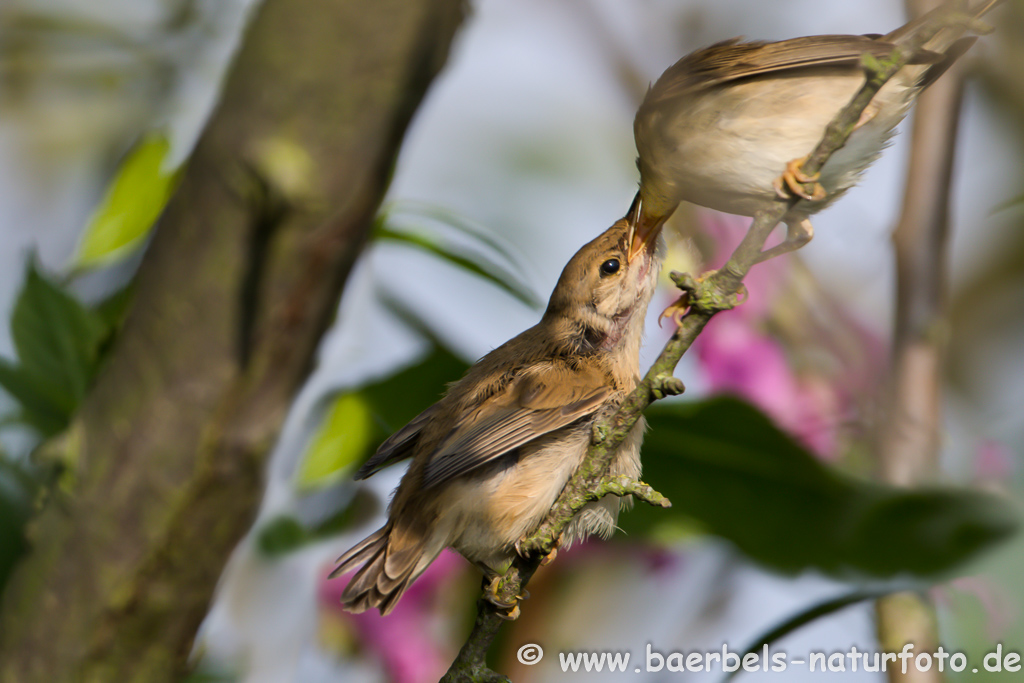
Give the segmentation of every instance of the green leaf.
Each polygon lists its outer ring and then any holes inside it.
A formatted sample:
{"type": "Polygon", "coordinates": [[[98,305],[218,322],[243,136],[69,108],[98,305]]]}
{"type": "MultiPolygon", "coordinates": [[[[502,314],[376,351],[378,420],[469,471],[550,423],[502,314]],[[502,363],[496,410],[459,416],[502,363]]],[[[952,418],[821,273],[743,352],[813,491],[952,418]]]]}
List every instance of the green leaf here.
{"type": "Polygon", "coordinates": [[[440,347],[435,347],[416,363],[382,380],[369,385],[354,393],[345,393],[335,398],[302,458],[295,480],[296,489],[305,492],[332,484],[348,474],[371,455],[387,435],[398,429],[439,399],[448,383],[460,377],[468,365],[440,347]]]}
{"type": "Polygon", "coordinates": [[[366,520],[380,513],[381,505],[376,495],[364,489],[356,489],[350,497],[344,499],[344,504],[332,512],[324,519],[302,521],[298,517],[288,514],[283,514],[272,518],[258,529],[256,536],[256,546],[265,557],[274,558],[293,552],[308,544],[338,535],[351,528],[357,520],[366,520]]]}
{"type": "Polygon", "coordinates": [[[20,362],[26,373],[38,382],[49,381],[56,394],[63,398],[65,407],[73,408],[85,393],[98,360],[98,349],[107,333],[107,327],[97,315],[87,309],[77,300],[39,272],[33,263],[29,265],[25,284],[13,309],[11,321],[11,334],[20,362]]]}
{"type": "Polygon", "coordinates": [[[451,210],[424,202],[404,200],[390,204],[383,212],[389,222],[403,222],[403,217],[407,216],[420,223],[424,220],[437,223],[452,229],[485,246],[499,255],[520,272],[524,269],[521,257],[514,252],[511,245],[495,236],[491,231],[468,220],[451,210]]]}
{"type": "Polygon", "coordinates": [[[74,260],[75,268],[91,268],[108,264],[126,256],[140,246],[170,199],[180,175],[177,170],[167,170],[163,168],[171,144],[163,134],[151,134],[144,138],[128,153],[100,203],[94,211],[88,222],[74,260]]]}
{"type": "Polygon", "coordinates": [[[519,277],[480,254],[468,251],[457,245],[448,243],[432,233],[422,230],[411,231],[394,229],[381,221],[374,232],[374,239],[394,241],[421,249],[494,284],[529,306],[538,308],[540,301],[534,292],[520,281],[519,277]]]}
{"type": "Polygon", "coordinates": [[[85,393],[98,361],[98,349],[109,330],[102,319],[38,271],[33,263],[29,265],[25,284],[15,305],[11,320],[11,334],[22,368],[36,381],[49,380],[64,399],[66,407],[73,407],[85,393]]]}
{"type": "Polygon", "coordinates": [[[469,366],[442,347],[436,346],[420,360],[388,377],[364,387],[357,392],[340,394],[326,412],[324,420],[303,456],[296,479],[296,486],[301,491],[329,485],[347,474],[372,454],[386,436],[400,428],[442,396],[447,384],[459,378],[469,366]]]}
{"type": "Polygon", "coordinates": [[[99,364],[102,346],[112,330],[101,316],[88,309],[37,270],[34,264],[29,264],[24,285],[15,304],[11,318],[11,336],[20,362],[16,365],[0,360],[0,383],[21,405],[20,419],[46,436],[50,436],[62,430],[85,395],[99,364]]]}
{"type": "Polygon", "coordinates": [[[326,413],[323,422],[313,437],[304,455],[296,477],[296,486],[301,491],[317,488],[330,484],[349,473],[366,458],[379,440],[377,436],[378,430],[367,401],[360,393],[347,393],[336,397],[326,413]]]}
{"type": "Polygon", "coordinates": [[[51,436],[63,430],[68,420],[68,412],[55,404],[40,386],[20,367],[0,358],[0,386],[12,396],[20,405],[20,410],[13,415],[5,416],[0,425],[19,423],[25,424],[44,436],[51,436]]]}
{"type": "Polygon", "coordinates": [[[294,517],[283,515],[274,518],[262,526],[257,534],[256,543],[259,550],[266,556],[273,557],[292,552],[308,542],[308,533],[304,526],[294,517]]]}
{"type": "Polygon", "coordinates": [[[673,501],[671,511],[640,507],[619,519],[625,531],[650,535],[662,523],[678,523],[679,517],[695,519],[709,532],[730,540],[751,558],[773,569],[790,572],[813,568],[836,574],[854,573],[882,577],[909,573],[925,577],[944,573],[1011,536],[1018,528],[1018,514],[1007,502],[993,496],[968,490],[907,490],[855,480],[824,465],[771,423],[760,411],[736,399],[723,397],[701,403],[666,403],[647,411],[650,428],[643,448],[645,480],[673,501]]]}

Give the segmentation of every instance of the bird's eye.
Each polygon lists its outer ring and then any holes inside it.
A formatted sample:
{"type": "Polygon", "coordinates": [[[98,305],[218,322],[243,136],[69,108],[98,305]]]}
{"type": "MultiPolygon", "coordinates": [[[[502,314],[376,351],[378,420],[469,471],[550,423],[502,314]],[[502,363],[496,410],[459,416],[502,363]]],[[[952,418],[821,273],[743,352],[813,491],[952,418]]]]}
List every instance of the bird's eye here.
{"type": "Polygon", "coordinates": [[[620,262],[616,259],[610,259],[601,264],[600,271],[602,277],[615,274],[620,269],[620,262]]]}

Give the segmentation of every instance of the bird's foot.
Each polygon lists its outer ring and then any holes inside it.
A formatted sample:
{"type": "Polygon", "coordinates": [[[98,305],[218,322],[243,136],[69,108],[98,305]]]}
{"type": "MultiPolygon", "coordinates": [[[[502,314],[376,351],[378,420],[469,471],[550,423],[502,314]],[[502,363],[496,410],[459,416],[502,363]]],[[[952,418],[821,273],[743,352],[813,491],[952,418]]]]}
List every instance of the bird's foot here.
{"type": "Polygon", "coordinates": [[[678,328],[686,314],[690,309],[690,299],[688,293],[684,293],[678,299],[663,310],[658,318],[658,324],[661,328],[662,320],[667,318],[674,323],[678,328]]]}
{"type": "Polygon", "coordinates": [[[525,589],[519,594],[509,599],[502,597],[500,591],[502,576],[495,574],[489,578],[484,576],[483,597],[497,608],[495,612],[500,618],[507,620],[516,620],[520,614],[519,601],[527,599],[531,596],[525,589]]]}
{"type": "MultiPolygon", "coordinates": [[[[563,531],[556,541],[552,550],[540,561],[540,566],[546,566],[556,559],[558,551],[564,540],[565,535],[563,531]]],[[[529,559],[527,552],[522,549],[521,544],[522,538],[514,543],[514,548],[517,554],[525,559],[529,559]]]]}
{"type": "Polygon", "coordinates": [[[744,285],[740,283],[735,285],[735,291],[728,291],[729,286],[722,287],[719,271],[710,271],[697,278],[688,273],[673,271],[670,275],[671,279],[682,292],[687,301],[689,308],[710,311],[719,311],[730,310],[741,304],[747,299],[748,293],[744,285]]]}
{"type": "Polygon", "coordinates": [[[803,173],[803,165],[809,157],[805,156],[788,162],[785,171],[773,181],[773,186],[777,195],[782,199],[789,199],[794,196],[810,201],[821,201],[828,195],[822,185],[817,182],[820,178],[820,172],[810,175],[803,173]],[[805,187],[812,183],[810,191],[805,187]]]}

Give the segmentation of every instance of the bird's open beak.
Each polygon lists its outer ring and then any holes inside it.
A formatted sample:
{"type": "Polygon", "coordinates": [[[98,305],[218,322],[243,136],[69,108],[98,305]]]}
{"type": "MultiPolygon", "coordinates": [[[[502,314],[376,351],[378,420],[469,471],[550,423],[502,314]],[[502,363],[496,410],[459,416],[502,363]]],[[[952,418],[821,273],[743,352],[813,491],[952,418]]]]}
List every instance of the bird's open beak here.
{"type": "Polygon", "coordinates": [[[626,217],[631,233],[630,244],[627,259],[631,262],[643,252],[653,253],[662,227],[668,216],[651,216],[644,211],[641,198],[638,192],[626,217]]]}

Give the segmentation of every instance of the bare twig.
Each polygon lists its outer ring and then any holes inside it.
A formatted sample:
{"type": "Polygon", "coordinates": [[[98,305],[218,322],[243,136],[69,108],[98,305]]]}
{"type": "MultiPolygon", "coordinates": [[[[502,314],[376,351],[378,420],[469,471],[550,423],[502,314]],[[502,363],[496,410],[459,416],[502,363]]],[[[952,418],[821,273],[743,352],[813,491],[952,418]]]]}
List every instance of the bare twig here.
{"type": "MultiPolygon", "coordinates": [[[[511,603],[522,591],[542,560],[555,548],[564,529],[584,502],[594,500],[596,492],[608,484],[606,478],[616,450],[650,404],[663,396],[666,380],[707,323],[718,312],[735,306],[743,291],[742,280],[759,258],[769,234],[802,200],[795,200],[781,201],[776,208],[756,214],[749,231],[722,268],[697,279],[681,274],[674,274],[674,280],[689,297],[689,310],[655,362],[635,389],[623,402],[616,414],[595,428],[595,439],[581,465],[565,487],[544,522],[518,545],[523,555],[515,558],[496,590],[497,597],[511,603]]],[[[898,49],[886,59],[865,61],[866,81],[851,101],[830,124],[820,142],[802,167],[808,176],[817,173],[832,154],[844,145],[864,110],[881,87],[906,64],[910,56],[950,21],[950,15],[942,14],[905,37],[898,49]]],[[[442,679],[442,683],[506,680],[486,667],[485,654],[502,621],[494,605],[481,599],[474,628],[452,666],[442,679]]]]}
{"type": "MultiPolygon", "coordinates": [[[[911,154],[901,216],[893,235],[897,276],[897,296],[890,382],[886,389],[884,418],[879,428],[876,450],[880,478],[887,483],[910,486],[933,478],[937,470],[941,417],[940,394],[941,367],[944,356],[947,320],[946,307],[949,197],[963,83],[963,70],[958,64],[920,95],[913,119],[911,154]]],[[[933,651],[938,642],[935,611],[924,596],[914,593],[902,593],[878,599],[876,606],[878,636],[884,650],[900,650],[908,641],[920,651],[933,651]]],[[[933,683],[944,679],[935,668],[921,672],[910,666],[906,674],[896,667],[888,671],[889,681],[933,683]]],[[[942,0],[907,0],[909,13],[919,16],[940,4],[942,0]]]]}

